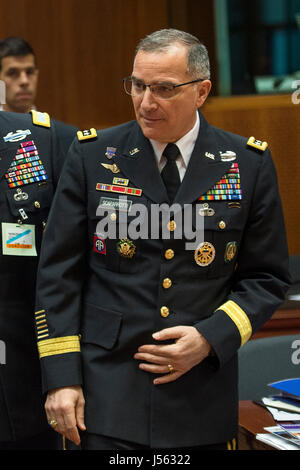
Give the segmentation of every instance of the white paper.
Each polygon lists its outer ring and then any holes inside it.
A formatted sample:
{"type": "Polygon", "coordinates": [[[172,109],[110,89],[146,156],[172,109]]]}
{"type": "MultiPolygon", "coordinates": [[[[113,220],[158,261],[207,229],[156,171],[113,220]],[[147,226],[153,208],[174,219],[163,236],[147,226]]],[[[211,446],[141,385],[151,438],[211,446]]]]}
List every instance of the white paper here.
{"type": "Polygon", "coordinates": [[[277,436],[267,433],[260,433],[256,435],[256,439],[263,442],[268,444],[273,447],[282,450],[300,450],[300,449],[297,445],[293,444],[292,444],[277,436]]]}
{"type": "Polygon", "coordinates": [[[298,413],[290,413],[285,411],[279,410],[275,408],[269,407],[267,407],[267,408],[272,415],[275,421],[300,421],[300,414],[298,413]]]}
{"type": "Polygon", "coordinates": [[[299,413],[300,407],[300,406],[294,406],[282,401],[273,399],[265,397],[261,399],[266,406],[272,406],[278,408],[296,412],[299,413]]]}

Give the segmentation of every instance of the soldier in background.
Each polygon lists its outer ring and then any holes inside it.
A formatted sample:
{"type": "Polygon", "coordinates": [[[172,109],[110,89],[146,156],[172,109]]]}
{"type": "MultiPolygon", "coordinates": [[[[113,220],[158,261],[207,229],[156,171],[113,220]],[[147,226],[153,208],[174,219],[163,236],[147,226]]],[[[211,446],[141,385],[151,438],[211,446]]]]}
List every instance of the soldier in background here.
{"type": "MultiPolygon", "coordinates": [[[[6,102],[0,106],[0,110],[19,113],[27,113],[36,108],[35,100],[37,96],[39,71],[37,65],[37,61],[35,53],[31,45],[22,38],[18,37],[10,37],[0,40],[0,79],[5,83],[6,93],[6,102]]],[[[64,151],[67,152],[70,144],[70,135],[73,140],[76,134],[77,128],[61,121],[56,121],[56,131],[64,151]]]]}
{"type": "Polygon", "coordinates": [[[49,426],[44,412],[39,363],[36,347],[33,346],[34,334],[33,321],[36,274],[42,238],[51,204],[65,157],[65,153],[57,136],[56,126],[46,113],[33,112],[26,114],[7,112],[0,112],[0,240],[0,337],[1,345],[5,347],[5,363],[0,363],[0,449],[10,450],[27,449],[58,449],[60,441],[49,426]]]}

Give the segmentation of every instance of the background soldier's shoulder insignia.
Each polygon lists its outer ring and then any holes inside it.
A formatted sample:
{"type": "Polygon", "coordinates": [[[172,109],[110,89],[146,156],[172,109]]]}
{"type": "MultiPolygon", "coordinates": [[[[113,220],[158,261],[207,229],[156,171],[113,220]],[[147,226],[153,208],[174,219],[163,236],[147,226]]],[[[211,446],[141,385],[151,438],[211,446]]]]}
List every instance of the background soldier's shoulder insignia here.
{"type": "Polygon", "coordinates": [[[265,151],[267,149],[268,145],[268,143],[267,142],[263,142],[259,140],[255,139],[255,137],[251,136],[253,137],[250,137],[247,143],[248,146],[252,147],[261,151],[265,151]]]}
{"type": "Polygon", "coordinates": [[[80,131],[77,132],[77,136],[79,141],[83,141],[91,139],[97,138],[97,132],[94,128],[90,128],[92,129],[80,131]]]}
{"type": "Polygon", "coordinates": [[[51,123],[49,114],[44,112],[40,112],[35,110],[31,110],[32,120],[33,124],[41,126],[50,128],[51,127],[51,123]]]}

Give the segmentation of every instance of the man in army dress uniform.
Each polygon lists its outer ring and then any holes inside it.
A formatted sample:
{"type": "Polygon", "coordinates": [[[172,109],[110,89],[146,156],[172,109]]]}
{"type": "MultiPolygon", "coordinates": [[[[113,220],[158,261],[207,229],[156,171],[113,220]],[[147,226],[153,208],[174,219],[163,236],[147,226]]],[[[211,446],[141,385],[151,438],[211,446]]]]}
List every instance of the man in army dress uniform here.
{"type": "MultiPolygon", "coordinates": [[[[6,112],[0,112],[0,211],[1,233],[0,292],[0,336],[2,351],[0,369],[0,449],[54,449],[58,447],[57,436],[48,425],[45,413],[41,387],[40,369],[37,351],[34,345],[34,330],[33,323],[36,273],[41,242],[51,204],[65,156],[56,134],[55,124],[46,113],[34,111],[29,114],[6,112]]],[[[70,144],[74,134],[70,133],[68,137],[70,144]]]]}
{"type": "Polygon", "coordinates": [[[194,36],[175,30],[161,30],[144,39],[137,48],[132,75],[124,80],[125,91],[132,96],[136,121],[98,132],[93,129],[79,133],[72,147],[60,181],[44,238],[38,280],[36,315],[37,343],[41,361],[44,391],[48,391],[46,410],[49,421],[54,429],[85,449],[224,449],[236,446],[238,405],[237,352],[272,314],[283,300],[289,283],[288,256],[283,218],[273,162],[266,143],[253,138],[247,139],[210,126],[199,111],[210,91],[209,63],[206,48],[194,36]],[[191,219],[186,222],[198,234],[197,220],[204,222],[204,234],[193,249],[187,247],[188,236],[181,230],[178,215],[191,208],[191,219]],[[157,228],[150,213],[157,206],[164,206],[163,213],[172,202],[174,207],[167,221],[162,218],[157,228]],[[134,236],[139,231],[149,231],[147,236],[134,236]],[[44,332],[39,332],[41,318],[44,332]]]}

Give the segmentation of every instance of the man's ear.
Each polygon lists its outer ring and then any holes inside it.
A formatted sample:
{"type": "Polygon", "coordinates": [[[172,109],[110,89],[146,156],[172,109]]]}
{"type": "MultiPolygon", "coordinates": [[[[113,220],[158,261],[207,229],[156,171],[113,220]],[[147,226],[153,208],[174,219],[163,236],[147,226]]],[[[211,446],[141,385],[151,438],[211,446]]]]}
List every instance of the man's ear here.
{"type": "Polygon", "coordinates": [[[207,98],[210,92],[212,85],[211,81],[209,80],[204,80],[204,81],[199,83],[198,88],[198,94],[197,105],[199,109],[202,105],[203,105],[207,98]]]}

